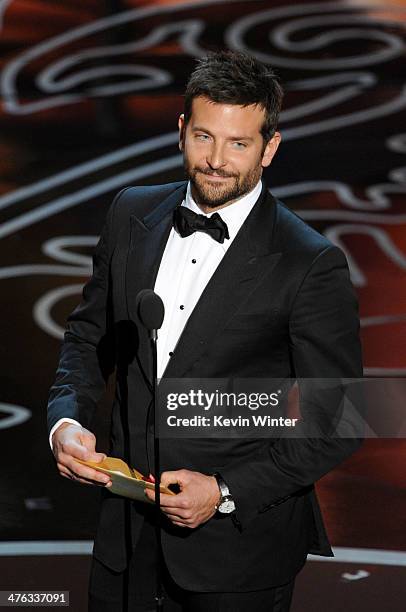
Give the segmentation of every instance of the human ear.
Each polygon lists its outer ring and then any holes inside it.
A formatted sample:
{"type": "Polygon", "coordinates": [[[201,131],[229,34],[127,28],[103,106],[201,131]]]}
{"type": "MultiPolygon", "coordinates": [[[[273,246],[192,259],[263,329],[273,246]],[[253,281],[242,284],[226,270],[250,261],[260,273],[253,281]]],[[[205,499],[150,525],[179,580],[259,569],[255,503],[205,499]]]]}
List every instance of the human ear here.
{"type": "Polygon", "coordinates": [[[179,148],[183,153],[184,145],[185,125],[184,113],[183,115],[183,112],[179,117],[178,121],[179,137],[179,148]]]}
{"type": "Polygon", "coordinates": [[[262,167],[266,167],[270,165],[274,156],[276,153],[278,148],[281,141],[281,135],[278,131],[273,136],[268,142],[265,148],[262,159],[262,167]]]}

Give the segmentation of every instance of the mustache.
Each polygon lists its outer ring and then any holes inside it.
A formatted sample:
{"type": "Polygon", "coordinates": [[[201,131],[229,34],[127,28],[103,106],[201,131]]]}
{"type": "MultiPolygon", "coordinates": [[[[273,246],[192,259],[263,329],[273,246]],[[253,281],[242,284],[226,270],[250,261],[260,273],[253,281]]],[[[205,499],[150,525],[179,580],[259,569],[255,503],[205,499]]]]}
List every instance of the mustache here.
{"type": "Polygon", "coordinates": [[[209,169],[195,168],[195,173],[199,172],[200,173],[207,175],[213,175],[225,178],[234,177],[234,178],[239,176],[235,174],[230,174],[223,171],[213,171],[209,169]]]}

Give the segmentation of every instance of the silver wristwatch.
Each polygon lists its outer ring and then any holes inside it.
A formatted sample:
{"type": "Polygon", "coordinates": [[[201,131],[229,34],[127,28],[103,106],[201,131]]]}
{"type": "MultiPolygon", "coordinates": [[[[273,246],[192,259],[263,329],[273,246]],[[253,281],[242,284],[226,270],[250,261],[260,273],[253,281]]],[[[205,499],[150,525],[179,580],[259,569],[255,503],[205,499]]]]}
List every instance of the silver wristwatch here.
{"type": "Polygon", "coordinates": [[[232,496],[227,485],[219,474],[217,473],[213,474],[216,479],[220,492],[221,496],[219,501],[215,508],[218,512],[224,514],[228,514],[234,511],[236,507],[232,496]]]}

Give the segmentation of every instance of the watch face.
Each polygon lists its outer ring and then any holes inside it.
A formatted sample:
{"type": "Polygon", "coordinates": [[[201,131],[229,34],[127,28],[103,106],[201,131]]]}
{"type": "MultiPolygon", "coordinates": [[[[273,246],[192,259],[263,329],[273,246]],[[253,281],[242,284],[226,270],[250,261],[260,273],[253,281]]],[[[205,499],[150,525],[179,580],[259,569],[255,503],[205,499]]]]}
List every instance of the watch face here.
{"type": "Polygon", "coordinates": [[[235,509],[235,504],[233,500],[225,498],[223,502],[220,505],[218,509],[220,513],[230,513],[234,511],[235,509]]]}

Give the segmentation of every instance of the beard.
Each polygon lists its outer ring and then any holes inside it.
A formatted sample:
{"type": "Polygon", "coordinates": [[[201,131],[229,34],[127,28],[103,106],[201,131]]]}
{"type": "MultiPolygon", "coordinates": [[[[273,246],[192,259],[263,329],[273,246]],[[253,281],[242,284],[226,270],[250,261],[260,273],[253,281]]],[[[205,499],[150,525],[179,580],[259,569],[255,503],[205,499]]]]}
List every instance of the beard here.
{"type": "Polygon", "coordinates": [[[227,173],[221,170],[212,170],[208,168],[191,167],[185,156],[184,161],[185,171],[194,189],[195,198],[197,203],[208,208],[216,208],[232,202],[240,198],[252,190],[258,182],[262,173],[262,166],[260,162],[253,168],[244,175],[227,173]],[[210,182],[203,177],[208,174],[214,174],[226,178],[225,182],[210,182]]]}

